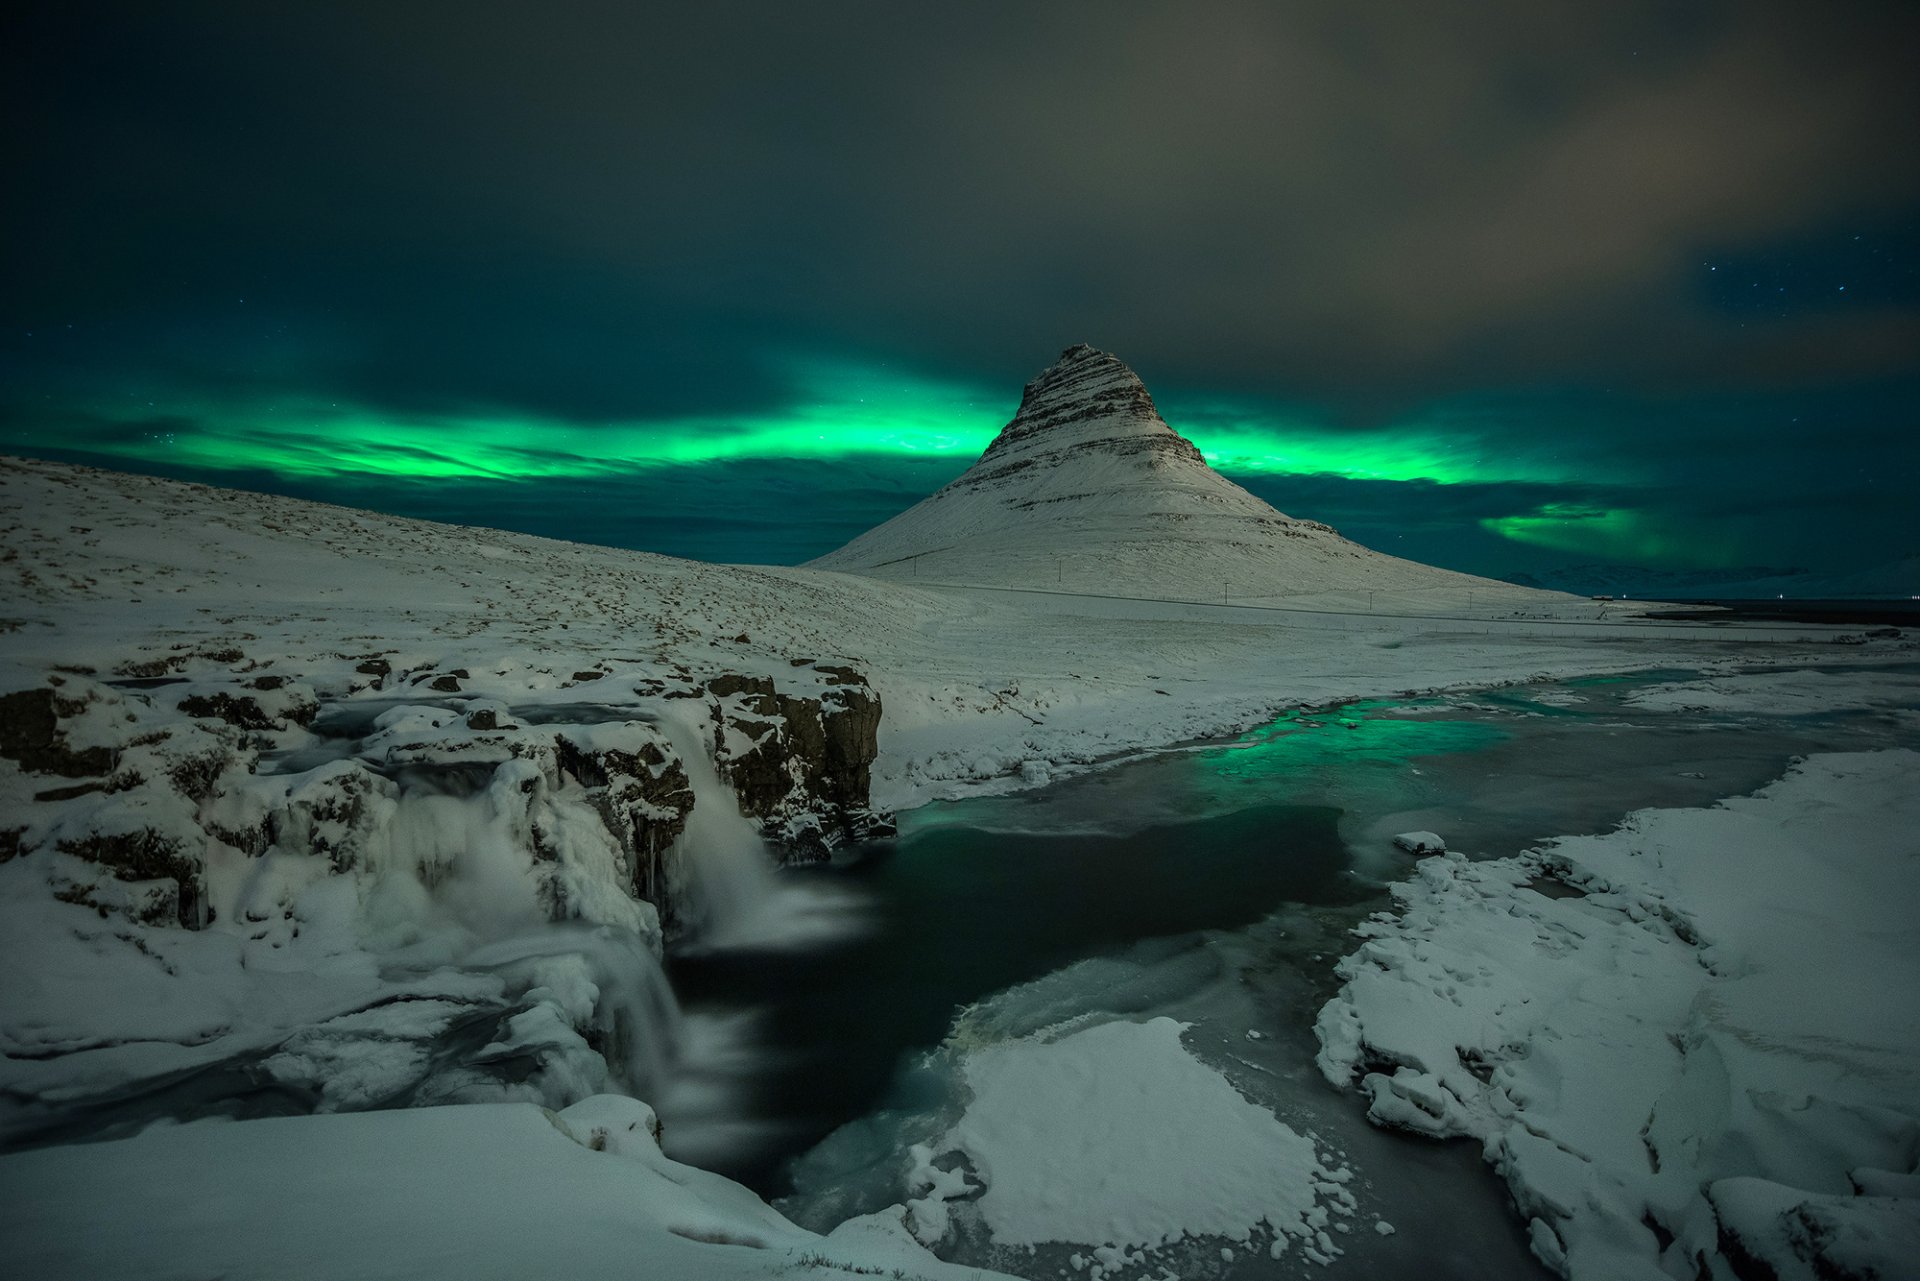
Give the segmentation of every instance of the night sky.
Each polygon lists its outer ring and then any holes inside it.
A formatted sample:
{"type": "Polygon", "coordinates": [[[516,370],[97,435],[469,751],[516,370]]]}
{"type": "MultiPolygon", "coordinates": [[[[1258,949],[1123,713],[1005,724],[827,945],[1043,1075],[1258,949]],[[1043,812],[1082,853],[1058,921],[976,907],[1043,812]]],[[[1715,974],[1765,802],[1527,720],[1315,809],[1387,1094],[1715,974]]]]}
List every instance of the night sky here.
{"type": "Polygon", "coordinates": [[[1667,568],[1867,566],[1914,553],[1920,443],[1920,7],[1909,3],[1561,3],[1232,5],[431,4],[27,4],[0,21],[5,267],[0,289],[0,449],[710,559],[792,562],[826,551],[953,478],[1014,412],[1022,383],[1075,341],[1113,351],[1142,374],[1167,418],[1224,472],[1282,508],[1394,553],[1489,574],[1594,561],[1667,568]]]}

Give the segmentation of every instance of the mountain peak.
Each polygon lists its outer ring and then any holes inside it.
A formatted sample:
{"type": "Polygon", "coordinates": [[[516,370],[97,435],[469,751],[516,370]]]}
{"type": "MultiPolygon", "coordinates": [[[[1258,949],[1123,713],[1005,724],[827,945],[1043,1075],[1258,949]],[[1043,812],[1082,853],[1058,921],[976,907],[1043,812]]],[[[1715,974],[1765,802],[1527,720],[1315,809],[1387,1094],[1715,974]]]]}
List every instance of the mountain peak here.
{"type": "Polygon", "coordinates": [[[1124,362],[1089,345],[1078,343],[1026,385],[1018,412],[973,466],[932,496],[814,562],[816,567],[961,585],[1049,590],[1154,600],[1235,599],[1266,604],[1297,604],[1305,597],[1327,592],[1345,606],[1377,590],[1430,592],[1443,603],[1468,590],[1509,593],[1521,600],[1532,594],[1369,551],[1342,538],[1326,524],[1289,517],[1213,470],[1198,449],[1160,417],[1143,383],[1124,362]]]}
{"type": "Polygon", "coordinates": [[[989,457],[1061,425],[1101,419],[1115,419],[1153,425],[1172,434],[1158,415],[1150,394],[1133,370],[1115,356],[1083,343],[1066,348],[1055,362],[1025,386],[1018,412],[986,451],[989,457]]]}

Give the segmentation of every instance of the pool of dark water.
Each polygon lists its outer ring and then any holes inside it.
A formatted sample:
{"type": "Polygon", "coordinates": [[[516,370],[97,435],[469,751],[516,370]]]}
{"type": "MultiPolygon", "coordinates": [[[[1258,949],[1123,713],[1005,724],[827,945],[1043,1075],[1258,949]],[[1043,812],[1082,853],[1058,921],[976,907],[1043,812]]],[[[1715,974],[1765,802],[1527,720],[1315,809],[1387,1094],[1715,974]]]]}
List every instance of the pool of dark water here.
{"type": "Polygon", "coordinates": [[[1254,805],[1222,813],[1104,833],[991,831],[967,826],[934,826],[858,850],[850,862],[788,874],[861,895],[870,907],[859,928],[837,939],[803,949],[698,951],[670,956],[667,973],[688,1012],[743,1010],[749,1013],[755,1072],[720,1086],[724,1113],[682,1112],[663,1102],[673,1152],[765,1190],[778,1189],[781,1162],[872,1105],[884,1094],[904,1055],[940,1041],[959,1007],[1077,960],[1149,937],[1254,923],[1280,902],[1338,903],[1367,893],[1349,875],[1335,810],[1324,806],[1254,805]]]}
{"type": "MultiPolygon", "coordinates": [[[[1138,958],[1141,947],[1234,954],[1163,1007],[1197,1023],[1187,1038],[1249,1095],[1339,1141],[1382,1187],[1399,1189],[1401,1236],[1364,1243],[1353,1266],[1453,1257],[1435,1276],[1539,1276],[1498,1185],[1472,1149],[1403,1138],[1369,1128],[1358,1100],[1333,1092],[1312,1069],[1312,1017],[1334,986],[1332,969],[1364,915],[1391,904],[1387,890],[1416,860],[1390,843],[1395,832],[1430,829],[1477,858],[1509,855],[1552,836],[1607,830],[1636,808],[1703,804],[1764,785],[1804,753],[1910,744],[1913,723],[1882,711],[1793,716],[1656,711],[1634,705],[1635,691],[1693,674],[1669,670],[1636,676],[1538,684],[1452,697],[1367,701],[1293,712],[1231,741],[1163,752],[1026,793],[934,804],[904,815],[898,839],[850,851],[842,863],[787,874],[862,897],[865,929],[796,949],[693,952],[670,957],[668,971],[692,1022],[713,1035],[692,1037],[684,1086],[660,1100],[669,1152],[743,1180],[803,1219],[884,1205],[886,1192],[847,1193],[896,1114],[942,1105],[920,1064],[967,1008],[1094,958],[1138,958]]],[[[1104,1009],[1097,983],[1083,993],[1087,1010],[1104,1009]]]]}

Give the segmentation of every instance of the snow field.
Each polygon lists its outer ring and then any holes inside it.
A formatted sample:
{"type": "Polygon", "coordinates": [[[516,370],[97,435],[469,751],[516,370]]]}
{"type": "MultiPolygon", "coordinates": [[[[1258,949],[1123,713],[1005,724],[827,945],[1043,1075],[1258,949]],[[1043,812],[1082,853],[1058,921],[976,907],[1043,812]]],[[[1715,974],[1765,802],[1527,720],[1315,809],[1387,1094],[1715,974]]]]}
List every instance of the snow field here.
{"type": "Polygon", "coordinates": [[[973,1049],[963,1059],[962,1076],[971,1098],[957,1124],[936,1142],[912,1148],[910,1223],[924,1242],[944,1238],[956,1203],[980,1218],[996,1244],[1019,1246],[1064,1242],[1091,1246],[1093,1280],[1150,1262],[1152,1251],[1191,1237],[1217,1237],[1244,1247],[1259,1226],[1268,1229],[1274,1258],[1296,1243],[1307,1257],[1323,1263],[1341,1253],[1327,1232],[1333,1216],[1352,1214],[1355,1202],[1342,1186],[1352,1172],[1322,1162],[1314,1144],[1238,1094],[1224,1078],[1181,1045],[1182,1023],[1163,1016],[1142,1022],[1111,1021],[1050,1038],[1043,1034],[973,1049]]]}
{"type": "Polygon", "coordinates": [[[1359,1087],[1376,1122],[1438,1137],[1475,1137],[1530,1221],[1536,1254],[1571,1278],[1663,1278],[1677,1269],[1730,1276],[1728,1256],[1743,1251],[1784,1275],[1870,1275],[1853,1266],[1869,1258],[1885,1277],[1903,1273],[1920,1211],[1911,1180],[1920,1149],[1920,961],[1912,942],[1912,912],[1920,891],[1920,753],[1894,751],[1817,755],[1762,791],[1703,810],[1644,810],[1607,835],[1561,839],[1520,857],[1473,864],[1456,854],[1427,859],[1394,892],[1399,908],[1362,926],[1363,945],[1337,967],[1346,984],[1319,1016],[1320,1068],[1332,1083],[1359,1087]],[[1584,893],[1550,898],[1529,884],[1545,876],[1584,893]]]}
{"type": "Polygon", "coordinates": [[[732,1281],[737,1278],[890,1275],[934,1281],[987,1281],[990,1273],[942,1264],[910,1238],[897,1216],[857,1218],[824,1237],[796,1227],[736,1183],[660,1155],[651,1108],[631,1098],[597,1095],[556,1114],[528,1104],[470,1105],[159,1128],[124,1141],[51,1148],[0,1157],[0,1190],[10,1209],[0,1220],[0,1254],[19,1275],[54,1281],[121,1276],[177,1281],[213,1276],[323,1281],[439,1276],[516,1281],[545,1276],[630,1279],[638,1274],[687,1281],[732,1281]]]}

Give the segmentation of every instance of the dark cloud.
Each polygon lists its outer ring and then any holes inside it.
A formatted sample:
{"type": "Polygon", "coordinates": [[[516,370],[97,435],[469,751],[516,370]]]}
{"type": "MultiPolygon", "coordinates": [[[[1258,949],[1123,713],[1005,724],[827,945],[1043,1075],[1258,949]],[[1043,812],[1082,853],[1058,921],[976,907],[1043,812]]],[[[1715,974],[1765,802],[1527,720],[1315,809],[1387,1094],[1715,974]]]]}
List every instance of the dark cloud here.
{"type": "Polygon", "coordinates": [[[1910,433],[1920,377],[1920,75],[1920,10],[1909,4],[1506,0],[1454,8],[1356,0],[1296,5],[579,5],[343,3],[251,6],[184,2],[38,6],[9,16],[0,47],[7,191],[0,227],[0,377],[16,415],[53,396],[155,400],[158,414],[193,396],[326,395],[388,411],[515,413],[579,423],[768,410],[795,395],[780,358],[797,349],[892,360],[1010,392],[1067,341],[1089,339],[1130,359],[1157,391],[1268,397],[1363,434],[1459,396],[1564,395],[1552,416],[1507,411],[1476,430],[1486,449],[1553,449],[1553,431],[1579,431],[1568,451],[1700,511],[1730,489],[1749,505],[1813,513],[1850,470],[1912,471],[1910,433]]]}
{"type": "Polygon", "coordinates": [[[1720,315],[1682,305],[1696,262],[1920,199],[1920,80],[1909,69],[1920,13],[1897,4],[1553,4],[1514,0],[1458,10],[1378,3],[1186,6],[584,6],[560,15],[512,4],[47,9],[15,33],[9,109],[25,175],[10,216],[20,312],[258,290],[261,304],[341,310],[361,348],[341,362],[387,383],[422,365],[496,397],[574,398],[588,412],[680,385],[662,351],[722,383],[715,342],[805,324],[842,339],[1018,375],[1068,334],[1154,358],[1168,374],[1336,394],[1382,384],[1417,390],[1517,375],[1820,375],[1912,356],[1912,312],[1853,314],[1805,343],[1744,337],[1720,315]]]}

